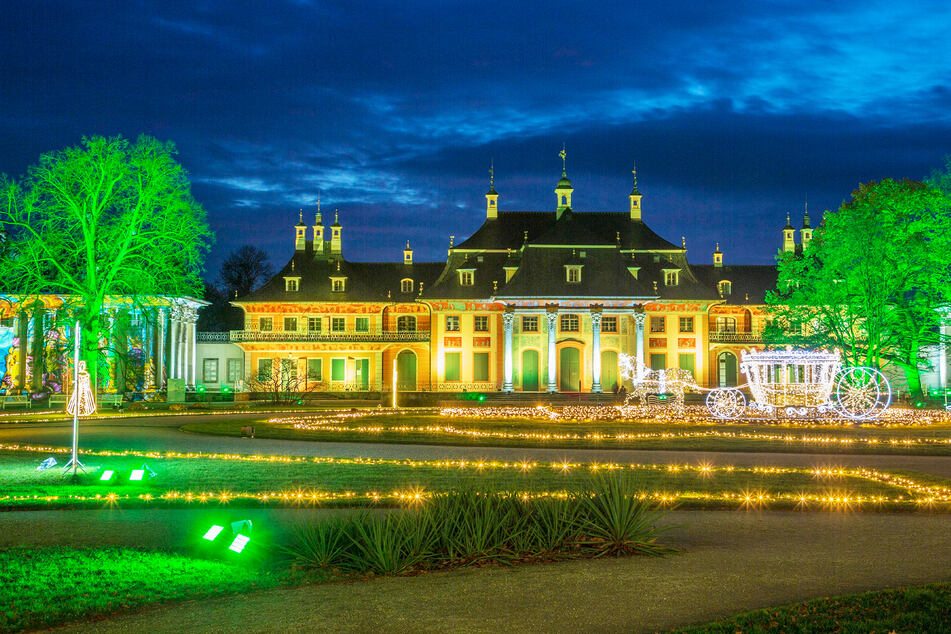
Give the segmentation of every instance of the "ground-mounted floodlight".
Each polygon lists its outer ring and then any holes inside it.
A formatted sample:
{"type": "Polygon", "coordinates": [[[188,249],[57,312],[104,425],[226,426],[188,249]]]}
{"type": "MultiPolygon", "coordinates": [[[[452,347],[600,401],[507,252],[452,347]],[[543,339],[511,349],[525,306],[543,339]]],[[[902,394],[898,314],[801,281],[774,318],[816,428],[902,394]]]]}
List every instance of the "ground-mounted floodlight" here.
{"type": "Polygon", "coordinates": [[[158,474],[150,468],[149,468],[147,464],[143,464],[140,468],[131,470],[129,481],[142,481],[145,477],[147,475],[149,479],[155,478],[158,474]]]}
{"type": "Polygon", "coordinates": [[[104,470],[100,477],[100,481],[109,481],[113,478],[115,474],[115,470],[104,470]]]}
{"type": "Polygon", "coordinates": [[[239,554],[243,551],[245,547],[249,542],[251,538],[241,534],[237,534],[231,544],[228,548],[232,551],[239,554]]]}
{"type": "Polygon", "coordinates": [[[203,536],[203,539],[210,541],[214,541],[224,528],[223,526],[217,525],[212,525],[206,532],[203,536]]]}
{"type": "MultiPolygon", "coordinates": [[[[230,523],[232,534],[232,538],[226,549],[237,554],[241,554],[250,542],[251,538],[252,523],[250,519],[235,521],[230,523]]],[[[214,524],[203,534],[202,539],[212,543],[216,542],[224,531],[224,526],[218,524],[214,524]]]]}
{"type": "Polygon", "coordinates": [[[57,462],[54,457],[49,457],[44,460],[36,467],[35,471],[43,471],[51,468],[57,464],[57,462]]]}

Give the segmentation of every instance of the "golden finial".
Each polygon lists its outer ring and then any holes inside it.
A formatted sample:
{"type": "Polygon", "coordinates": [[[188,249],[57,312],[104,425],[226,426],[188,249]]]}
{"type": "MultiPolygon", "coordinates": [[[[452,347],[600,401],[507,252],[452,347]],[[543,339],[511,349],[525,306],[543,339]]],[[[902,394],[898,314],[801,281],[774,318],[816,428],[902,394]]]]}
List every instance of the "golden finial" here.
{"type": "Polygon", "coordinates": [[[494,189],[494,158],[490,159],[490,167],[489,171],[490,177],[490,189],[494,189]]]}
{"type": "Polygon", "coordinates": [[[292,263],[291,261],[292,267],[292,271],[296,270],[295,269],[295,260],[292,259],[292,263]]]}
{"type": "Polygon", "coordinates": [[[618,230],[616,233],[616,241],[619,242],[620,242],[620,233],[618,230]]]}
{"type": "Polygon", "coordinates": [[[315,224],[319,225],[322,221],[321,214],[321,194],[319,189],[318,193],[316,207],[315,224]]]}
{"type": "Polygon", "coordinates": [[[562,159],[563,163],[563,177],[566,177],[566,148],[563,142],[563,149],[559,152],[558,156],[562,159]]]}
{"type": "Polygon", "coordinates": [[[787,225],[791,225],[790,215],[791,214],[787,213],[787,225]]]}
{"type": "Polygon", "coordinates": [[[410,243],[408,239],[406,242],[406,249],[409,250],[410,248],[410,243]]]}
{"type": "Polygon", "coordinates": [[[493,292],[497,292],[498,288],[498,282],[497,280],[493,280],[493,292]]]}
{"type": "Polygon", "coordinates": [[[523,241],[526,242],[527,242],[528,238],[528,232],[526,229],[523,233],[523,241]]]}
{"type": "Polygon", "coordinates": [[[340,263],[339,259],[336,263],[336,269],[339,273],[340,269],[340,263]]]}
{"type": "Polygon", "coordinates": [[[338,224],[339,222],[339,213],[337,209],[336,208],[334,214],[335,220],[335,224],[338,224]]]}
{"type": "Polygon", "coordinates": [[[717,240],[716,245],[716,251],[719,252],[720,250],[719,246],[719,242],[717,240]]]}
{"type": "Polygon", "coordinates": [[[299,223],[302,224],[303,224],[302,219],[302,208],[300,208],[299,211],[299,223]]]}
{"type": "Polygon", "coordinates": [[[454,244],[454,235],[450,235],[450,245],[449,243],[450,248],[453,248],[454,244]]]}
{"type": "Polygon", "coordinates": [[[685,249],[686,249],[686,243],[685,236],[682,236],[682,248],[685,249]]]}
{"type": "Polygon", "coordinates": [[[387,298],[390,299],[391,299],[391,290],[388,290],[387,293],[387,298]]]}

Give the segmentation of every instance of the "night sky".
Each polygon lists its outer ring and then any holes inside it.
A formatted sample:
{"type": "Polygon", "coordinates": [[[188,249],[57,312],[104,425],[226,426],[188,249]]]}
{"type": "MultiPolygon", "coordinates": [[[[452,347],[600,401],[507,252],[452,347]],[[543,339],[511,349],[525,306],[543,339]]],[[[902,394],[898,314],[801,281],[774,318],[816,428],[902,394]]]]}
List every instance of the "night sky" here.
{"type": "Polygon", "coordinates": [[[459,242],[482,224],[490,160],[494,159],[501,210],[553,210],[561,163],[557,153],[565,142],[576,211],[626,211],[635,158],[646,222],[673,243],[686,236],[690,261],[707,263],[718,239],[729,263],[772,262],[787,211],[798,227],[805,199],[814,212],[838,206],[859,183],[888,176],[924,178],[951,150],[951,15],[946,2],[699,2],[606,3],[512,2],[243,2],[58,2],[6,0],[0,26],[0,171],[18,177],[44,151],[78,143],[83,135],[146,134],[175,142],[218,239],[207,262],[212,277],[228,251],[244,243],[258,244],[279,267],[291,254],[299,207],[310,225],[319,189],[327,225],[339,207],[346,258],[397,261],[408,238],[420,260],[445,259],[450,233],[459,242]]]}

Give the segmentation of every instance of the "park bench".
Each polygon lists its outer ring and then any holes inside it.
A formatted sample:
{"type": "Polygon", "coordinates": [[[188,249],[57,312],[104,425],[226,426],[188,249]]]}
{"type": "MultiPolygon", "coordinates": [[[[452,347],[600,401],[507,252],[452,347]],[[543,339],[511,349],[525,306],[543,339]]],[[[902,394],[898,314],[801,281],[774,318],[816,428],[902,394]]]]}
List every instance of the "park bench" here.
{"type": "Polygon", "coordinates": [[[98,407],[103,407],[107,405],[111,405],[115,408],[121,408],[123,401],[123,395],[117,393],[115,394],[99,394],[97,401],[98,407]]]}
{"type": "Polygon", "coordinates": [[[65,406],[69,400],[69,396],[67,394],[59,393],[55,393],[50,395],[48,402],[48,407],[52,409],[56,408],[59,406],[65,406]]]}
{"type": "Polygon", "coordinates": [[[31,408],[32,400],[28,395],[22,394],[24,395],[4,395],[2,398],[2,409],[6,409],[7,405],[14,406],[24,405],[28,408],[31,408]]]}

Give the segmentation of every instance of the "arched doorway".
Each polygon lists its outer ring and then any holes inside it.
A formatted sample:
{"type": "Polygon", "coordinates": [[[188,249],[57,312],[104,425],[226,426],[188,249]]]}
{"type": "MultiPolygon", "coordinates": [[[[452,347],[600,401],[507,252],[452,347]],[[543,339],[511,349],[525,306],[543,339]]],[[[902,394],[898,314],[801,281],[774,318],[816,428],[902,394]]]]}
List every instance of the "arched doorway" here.
{"type": "Polygon", "coordinates": [[[620,386],[618,378],[618,355],[616,351],[606,350],[601,352],[601,383],[603,392],[615,392],[620,386]]]}
{"type": "Polygon", "coordinates": [[[525,350],[522,352],[521,367],[522,381],[521,383],[523,391],[538,391],[539,387],[538,369],[539,363],[539,354],[537,350],[525,350]]]}
{"type": "Polygon", "coordinates": [[[580,360],[580,354],[578,349],[574,347],[563,347],[560,353],[560,391],[565,392],[580,392],[581,369],[580,360]]]}
{"type": "Polygon", "coordinates": [[[402,350],[397,357],[397,379],[398,389],[402,391],[417,391],[417,359],[415,353],[409,350],[402,350]]]}
{"type": "Polygon", "coordinates": [[[718,385],[721,387],[733,387],[737,385],[737,360],[735,355],[730,352],[723,352],[718,357],[718,385]]]}

